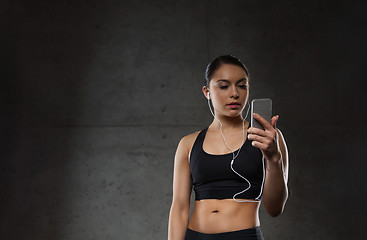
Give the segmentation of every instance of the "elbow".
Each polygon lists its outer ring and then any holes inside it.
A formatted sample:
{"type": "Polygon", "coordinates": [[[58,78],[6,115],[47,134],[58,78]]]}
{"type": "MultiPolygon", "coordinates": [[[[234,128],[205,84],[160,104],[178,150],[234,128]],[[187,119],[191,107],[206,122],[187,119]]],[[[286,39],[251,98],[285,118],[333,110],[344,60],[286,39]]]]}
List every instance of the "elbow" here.
{"type": "Polygon", "coordinates": [[[170,215],[176,215],[180,216],[184,218],[189,218],[190,212],[190,204],[178,203],[173,202],[170,209],[170,215]]]}
{"type": "Polygon", "coordinates": [[[270,216],[273,217],[277,217],[283,213],[284,207],[283,207],[276,209],[272,209],[267,211],[270,216]]]}
{"type": "Polygon", "coordinates": [[[285,197],[283,201],[280,201],[276,203],[275,201],[271,201],[272,204],[265,204],[265,201],[264,204],[265,208],[268,213],[271,217],[277,217],[283,213],[287,199],[287,197],[285,197]]]}

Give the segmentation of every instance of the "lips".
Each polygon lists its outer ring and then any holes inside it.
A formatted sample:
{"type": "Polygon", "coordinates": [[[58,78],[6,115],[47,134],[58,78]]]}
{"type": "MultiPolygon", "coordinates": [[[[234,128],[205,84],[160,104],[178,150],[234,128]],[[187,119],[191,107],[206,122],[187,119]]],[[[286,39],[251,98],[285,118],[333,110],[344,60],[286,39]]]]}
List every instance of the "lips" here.
{"type": "Polygon", "coordinates": [[[228,107],[232,109],[239,109],[240,108],[240,104],[237,102],[232,102],[226,105],[228,106],[228,107]]]}
{"type": "Polygon", "coordinates": [[[226,105],[240,105],[240,103],[236,102],[232,102],[228,104],[226,105]]]}

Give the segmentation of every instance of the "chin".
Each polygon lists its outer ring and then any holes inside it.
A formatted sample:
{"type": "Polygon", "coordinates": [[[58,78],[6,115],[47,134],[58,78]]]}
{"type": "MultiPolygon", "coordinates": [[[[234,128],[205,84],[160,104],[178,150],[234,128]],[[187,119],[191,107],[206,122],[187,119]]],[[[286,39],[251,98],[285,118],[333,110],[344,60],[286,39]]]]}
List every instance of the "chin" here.
{"type": "Polygon", "coordinates": [[[242,111],[238,110],[234,111],[236,110],[232,110],[232,112],[227,113],[226,116],[231,117],[236,117],[242,114],[242,111]]]}

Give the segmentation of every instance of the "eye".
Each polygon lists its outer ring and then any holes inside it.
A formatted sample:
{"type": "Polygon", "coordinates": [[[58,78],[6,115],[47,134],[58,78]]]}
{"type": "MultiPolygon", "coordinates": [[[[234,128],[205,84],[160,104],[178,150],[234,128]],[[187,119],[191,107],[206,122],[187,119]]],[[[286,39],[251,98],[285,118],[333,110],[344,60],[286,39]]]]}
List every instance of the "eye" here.
{"type": "Polygon", "coordinates": [[[247,89],[247,85],[246,84],[237,85],[241,88],[246,89],[247,89]]]}
{"type": "Polygon", "coordinates": [[[220,89],[227,89],[229,87],[225,85],[222,86],[219,86],[220,89]]]}

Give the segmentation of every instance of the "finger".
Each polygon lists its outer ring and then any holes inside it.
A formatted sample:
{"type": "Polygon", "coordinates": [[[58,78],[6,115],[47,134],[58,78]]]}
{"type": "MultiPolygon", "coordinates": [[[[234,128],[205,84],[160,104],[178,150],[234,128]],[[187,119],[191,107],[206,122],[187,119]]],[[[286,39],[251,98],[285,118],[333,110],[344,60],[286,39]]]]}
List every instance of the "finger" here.
{"type": "Polygon", "coordinates": [[[276,124],[279,118],[279,115],[275,115],[277,116],[272,117],[271,122],[272,127],[275,129],[276,129],[276,124]]]}
{"type": "Polygon", "coordinates": [[[265,146],[267,145],[257,141],[252,141],[252,145],[255,147],[259,148],[261,150],[265,150],[267,146],[265,146]]]}
{"type": "Polygon", "coordinates": [[[272,125],[262,117],[259,114],[253,113],[254,119],[260,123],[264,128],[266,130],[270,130],[272,129],[272,125]]]}
{"type": "Polygon", "coordinates": [[[267,135],[265,131],[264,130],[253,127],[250,127],[247,132],[250,134],[254,134],[266,137],[267,135]]]}
{"type": "Polygon", "coordinates": [[[269,141],[267,137],[265,137],[253,134],[249,134],[248,137],[249,140],[256,141],[262,143],[269,144],[269,141]]]}
{"type": "Polygon", "coordinates": [[[247,132],[249,136],[251,134],[252,134],[267,138],[271,139],[275,139],[277,135],[277,133],[276,129],[272,128],[271,130],[264,131],[264,130],[253,127],[250,127],[247,132]]]}
{"type": "Polygon", "coordinates": [[[247,131],[248,135],[252,134],[253,135],[261,136],[262,137],[266,137],[268,136],[267,132],[264,131],[264,130],[253,127],[251,130],[250,127],[247,131]]]}

